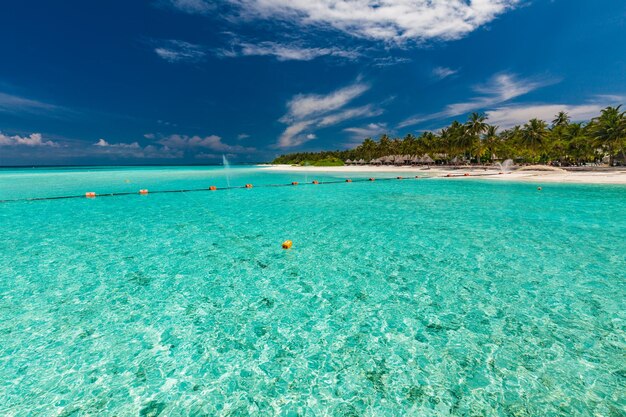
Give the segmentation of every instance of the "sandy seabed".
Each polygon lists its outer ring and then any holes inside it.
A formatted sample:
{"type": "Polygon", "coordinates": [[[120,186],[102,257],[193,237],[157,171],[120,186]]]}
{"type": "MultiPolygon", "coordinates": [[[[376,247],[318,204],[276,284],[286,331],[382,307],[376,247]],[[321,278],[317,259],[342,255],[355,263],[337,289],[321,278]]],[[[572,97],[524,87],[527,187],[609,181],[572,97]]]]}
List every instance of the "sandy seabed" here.
{"type": "Polygon", "coordinates": [[[345,173],[346,175],[352,173],[370,173],[374,174],[395,173],[401,173],[434,177],[447,180],[454,179],[470,180],[478,178],[487,180],[535,182],[595,184],[619,184],[626,185],[626,167],[597,170],[568,171],[561,169],[547,167],[543,169],[513,169],[500,175],[498,169],[490,169],[466,167],[451,168],[447,167],[391,166],[354,166],[320,167],[281,165],[261,165],[265,169],[275,171],[345,173]]]}

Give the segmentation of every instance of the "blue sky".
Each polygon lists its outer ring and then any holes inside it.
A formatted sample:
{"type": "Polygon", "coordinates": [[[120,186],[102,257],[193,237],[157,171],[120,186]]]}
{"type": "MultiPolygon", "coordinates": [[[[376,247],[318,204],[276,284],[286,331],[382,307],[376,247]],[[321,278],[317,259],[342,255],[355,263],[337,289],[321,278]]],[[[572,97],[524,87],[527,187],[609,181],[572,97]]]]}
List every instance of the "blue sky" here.
{"type": "Polygon", "coordinates": [[[304,150],[343,149],[382,133],[397,135],[438,129],[455,119],[464,120],[470,111],[486,112],[491,122],[504,128],[536,116],[549,120],[559,110],[567,110],[574,120],[587,120],[604,106],[622,104],[626,95],[626,2],[619,0],[379,0],[172,0],[91,2],[68,0],[62,2],[9,0],[0,5],[3,27],[0,45],[0,165],[73,164],[216,163],[224,154],[236,162],[266,161],[281,153],[304,150]]]}

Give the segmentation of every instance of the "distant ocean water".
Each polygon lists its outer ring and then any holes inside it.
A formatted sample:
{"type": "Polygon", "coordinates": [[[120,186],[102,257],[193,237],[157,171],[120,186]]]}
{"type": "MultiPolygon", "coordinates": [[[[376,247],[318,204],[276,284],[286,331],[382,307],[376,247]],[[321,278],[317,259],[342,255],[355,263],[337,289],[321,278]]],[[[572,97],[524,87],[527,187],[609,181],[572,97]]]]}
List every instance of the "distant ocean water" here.
{"type": "MultiPolygon", "coordinates": [[[[482,415],[519,416],[624,416],[626,376],[626,186],[544,184],[541,192],[534,183],[423,180],[382,181],[208,192],[3,203],[0,212],[0,415],[74,416],[85,415],[239,416],[256,415],[309,416],[459,416],[482,415]],[[292,250],[280,249],[285,239],[293,240],[292,250]]],[[[340,174],[277,173],[251,167],[154,167],[140,168],[0,169],[0,200],[75,194],[197,188],[216,186],[341,180],[340,174]]]]}

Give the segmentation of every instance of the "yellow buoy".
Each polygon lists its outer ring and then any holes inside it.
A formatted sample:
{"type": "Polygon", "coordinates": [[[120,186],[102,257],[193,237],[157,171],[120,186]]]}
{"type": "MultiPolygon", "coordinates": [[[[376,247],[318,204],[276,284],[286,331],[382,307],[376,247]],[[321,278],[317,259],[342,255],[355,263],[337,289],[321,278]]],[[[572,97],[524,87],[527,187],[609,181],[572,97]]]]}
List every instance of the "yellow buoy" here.
{"type": "Polygon", "coordinates": [[[293,243],[291,240],[286,240],[286,241],[282,243],[282,248],[285,249],[290,249],[292,247],[293,243]]]}

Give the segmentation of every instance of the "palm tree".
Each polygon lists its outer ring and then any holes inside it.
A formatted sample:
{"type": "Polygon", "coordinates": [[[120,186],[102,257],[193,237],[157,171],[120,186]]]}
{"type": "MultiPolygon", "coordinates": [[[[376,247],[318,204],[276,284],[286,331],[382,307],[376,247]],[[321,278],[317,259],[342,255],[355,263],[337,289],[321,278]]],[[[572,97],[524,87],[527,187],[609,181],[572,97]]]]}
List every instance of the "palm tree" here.
{"type": "Polygon", "coordinates": [[[602,110],[600,116],[593,119],[590,125],[590,133],[597,145],[602,147],[608,151],[609,157],[609,165],[613,166],[614,157],[619,151],[625,159],[624,150],[626,146],[626,112],[620,112],[621,105],[616,107],[608,107],[602,110]]]}
{"type": "Polygon", "coordinates": [[[521,131],[521,139],[523,144],[534,153],[539,152],[544,145],[548,136],[548,132],[547,125],[545,121],[534,118],[524,125],[521,131]]]}
{"type": "Polygon", "coordinates": [[[497,131],[499,127],[497,126],[489,125],[485,134],[483,142],[485,143],[485,148],[488,152],[489,158],[492,158],[492,155],[496,154],[496,150],[500,140],[497,131]]]}
{"type": "MultiPolygon", "coordinates": [[[[481,135],[488,129],[488,124],[484,122],[488,119],[484,114],[474,112],[469,116],[468,120],[465,125],[466,131],[466,137],[464,141],[466,146],[470,151],[475,150],[480,152],[483,148],[479,142],[481,141],[481,135]]],[[[476,154],[478,164],[480,164],[480,154],[476,154]]]]}
{"type": "Polygon", "coordinates": [[[562,111],[556,115],[554,120],[552,122],[552,127],[567,126],[570,122],[570,118],[569,116],[566,112],[562,111]]]}

